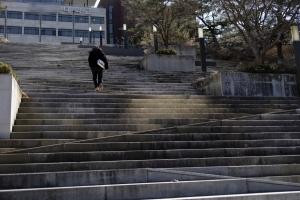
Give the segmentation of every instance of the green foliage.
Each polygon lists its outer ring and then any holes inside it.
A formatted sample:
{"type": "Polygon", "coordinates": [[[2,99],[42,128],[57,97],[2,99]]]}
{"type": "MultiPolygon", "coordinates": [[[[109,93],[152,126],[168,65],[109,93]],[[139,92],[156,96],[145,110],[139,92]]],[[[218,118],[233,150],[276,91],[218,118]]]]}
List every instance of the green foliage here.
{"type": "Polygon", "coordinates": [[[266,73],[283,74],[296,74],[296,66],[287,65],[283,64],[271,64],[269,65],[257,64],[255,65],[246,65],[240,66],[238,67],[238,71],[244,72],[255,73],[266,73]]]}
{"type": "Polygon", "coordinates": [[[177,55],[177,52],[172,49],[164,49],[162,50],[156,51],[156,54],[173,55],[177,55]]]}
{"type": "Polygon", "coordinates": [[[10,65],[9,67],[9,65],[2,62],[0,62],[0,75],[1,73],[4,74],[12,74],[16,81],[18,81],[18,77],[13,71],[11,67],[10,65]]]}

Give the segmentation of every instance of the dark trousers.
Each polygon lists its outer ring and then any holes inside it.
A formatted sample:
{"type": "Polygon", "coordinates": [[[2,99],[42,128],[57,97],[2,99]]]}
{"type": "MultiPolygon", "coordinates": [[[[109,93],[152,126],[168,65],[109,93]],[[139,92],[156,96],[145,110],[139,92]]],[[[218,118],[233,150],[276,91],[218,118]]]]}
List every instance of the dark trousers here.
{"type": "Polygon", "coordinates": [[[102,68],[98,67],[96,68],[91,68],[91,69],[93,76],[93,81],[96,89],[102,82],[102,75],[103,71],[102,68]]]}

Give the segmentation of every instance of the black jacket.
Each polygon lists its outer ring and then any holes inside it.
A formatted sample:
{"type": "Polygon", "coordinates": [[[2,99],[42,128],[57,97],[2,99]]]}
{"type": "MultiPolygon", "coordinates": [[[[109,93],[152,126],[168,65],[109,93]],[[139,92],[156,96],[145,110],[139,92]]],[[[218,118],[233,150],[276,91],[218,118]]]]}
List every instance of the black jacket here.
{"type": "Polygon", "coordinates": [[[108,69],[108,64],[107,59],[105,55],[102,50],[93,48],[91,52],[89,54],[88,60],[90,68],[98,68],[98,67],[100,68],[97,63],[97,60],[100,59],[105,63],[105,69],[108,69]]]}

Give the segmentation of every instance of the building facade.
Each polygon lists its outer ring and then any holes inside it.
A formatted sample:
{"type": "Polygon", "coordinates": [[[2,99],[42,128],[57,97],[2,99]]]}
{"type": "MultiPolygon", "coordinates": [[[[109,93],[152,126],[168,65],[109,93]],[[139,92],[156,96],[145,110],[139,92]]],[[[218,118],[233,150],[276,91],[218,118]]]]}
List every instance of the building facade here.
{"type": "Polygon", "coordinates": [[[40,3],[4,2],[1,5],[7,8],[1,12],[0,19],[0,34],[4,36],[9,40],[13,41],[26,42],[58,43],[64,42],[69,43],[73,42],[78,43],[82,40],[82,43],[93,43],[100,44],[100,33],[102,37],[102,43],[103,45],[107,44],[107,38],[106,9],[102,7],[95,8],[82,5],[73,5],[60,1],[55,3],[51,4],[40,3]]]}
{"type": "Polygon", "coordinates": [[[123,36],[124,38],[123,24],[127,24],[132,23],[126,19],[127,12],[125,8],[122,4],[121,0],[99,0],[97,3],[97,0],[64,0],[63,4],[67,5],[82,6],[92,7],[90,6],[95,6],[99,8],[103,8],[106,9],[106,40],[107,44],[114,44],[118,43],[123,36]]]}

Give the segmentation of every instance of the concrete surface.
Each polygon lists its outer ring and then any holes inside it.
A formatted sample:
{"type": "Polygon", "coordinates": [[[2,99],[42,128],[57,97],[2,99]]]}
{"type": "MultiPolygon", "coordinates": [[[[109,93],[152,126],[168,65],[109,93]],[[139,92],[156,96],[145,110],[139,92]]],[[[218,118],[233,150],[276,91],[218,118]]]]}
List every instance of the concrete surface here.
{"type": "Polygon", "coordinates": [[[14,124],[22,96],[22,93],[17,82],[11,74],[0,74],[0,127],[0,139],[9,139],[10,137],[10,133],[14,124]]]}

